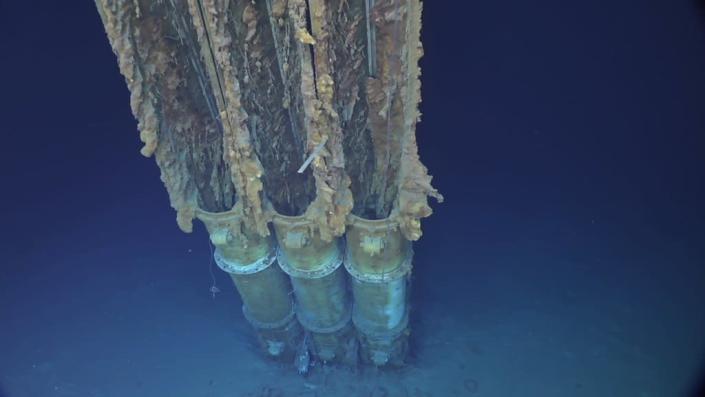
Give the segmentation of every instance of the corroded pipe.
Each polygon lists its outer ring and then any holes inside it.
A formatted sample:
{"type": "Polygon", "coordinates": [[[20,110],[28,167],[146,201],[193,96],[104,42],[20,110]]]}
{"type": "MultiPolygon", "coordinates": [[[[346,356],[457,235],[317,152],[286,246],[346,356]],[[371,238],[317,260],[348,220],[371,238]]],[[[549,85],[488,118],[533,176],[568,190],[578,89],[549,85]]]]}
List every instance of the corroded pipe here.
{"type": "Polygon", "coordinates": [[[214,259],[218,266],[230,275],[243,301],[243,314],[256,330],[261,347],[270,357],[286,360],[293,359],[301,340],[301,329],[295,318],[294,304],[290,294],[291,286],[286,276],[275,263],[276,257],[276,244],[271,236],[262,237],[259,233],[249,232],[242,224],[240,213],[234,211],[219,213],[198,212],[197,216],[206,226],[215,247],[214,259]]]}
{"type": "Polygon", "coordinates": [[[403,237],[396,221],[390,218],[378,220],[367,220],[351,215],[347,236],[347,250],[345,260],[345,266],[352,279],[352,289],[354,298],[353,311],[353,322],[360,335],[362,361],[378,366],[390,365],[395,366],[403,365],[408,349],[408,276],[411,270],[412,249],[411,242],[403,237]]]}
{"type": "Polygon", "coordinates": [[[347,290],[345,271],[342,266],[343,259],[342,246],[338,240],[323,241],[311,222],[299,217],[274,215],[273,222],[279,244],[278,261],[282,270],[290,276],[297,303],[296,316],[303,327],[311,334],[314,355],[323,362],[335,361],[353,365],[357,363],[356,343],[352,326],[350,322],[351,314],[351,305],[347,290]]]}

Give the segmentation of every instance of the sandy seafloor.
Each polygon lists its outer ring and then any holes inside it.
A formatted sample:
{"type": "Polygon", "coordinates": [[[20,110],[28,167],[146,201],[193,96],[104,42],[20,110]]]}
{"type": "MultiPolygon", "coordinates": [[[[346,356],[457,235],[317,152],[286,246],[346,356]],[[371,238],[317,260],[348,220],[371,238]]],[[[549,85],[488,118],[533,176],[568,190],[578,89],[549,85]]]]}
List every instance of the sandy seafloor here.
{"type": "Polygon", "coordinates": [[[413,355],[407,368],[398,371],[348,370],[317,366],[306,379],[299,376],[292,367],[268,363],[257,351],[249,328],[240,311],[241,302],[222,271],[216,277],[222,292],[213,299],[209,293],[208,248],[202,229],[190,237],[170,229],[167,221],[158,224],[120,210],[87,213],[59,235],[44,235],[42,241],[15,252],[16,269],[0,277],[0,383],[5,397],[56,397],[171,396],[178,397],[293,396],[499,396],[613,396],[662,397],[685,395],[705,350],[704,298],[703,249],[681,236],[669,237],[643,223],[594,217],[572,216],[569,207],[529,216],[502,210],[496,202],[469,214],[453,203],[443,205],[425,224],[426,235],[416,246],[413,292],[413,355]],[[443,227],[458,224],[458,216],[471,221],[463,234],[443,227]]]}

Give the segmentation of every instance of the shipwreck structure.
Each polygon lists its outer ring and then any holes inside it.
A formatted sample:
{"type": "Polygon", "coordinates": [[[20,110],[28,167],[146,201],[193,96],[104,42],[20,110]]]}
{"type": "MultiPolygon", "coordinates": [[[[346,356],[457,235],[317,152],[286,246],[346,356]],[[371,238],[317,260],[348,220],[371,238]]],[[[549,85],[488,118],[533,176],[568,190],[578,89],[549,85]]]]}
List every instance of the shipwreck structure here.
{"type": "Polygon", "coordinates": [[[402,365],[408,349],[408,288],[413,242],[421,237],[420,219],[431,214],[427,196],[441,200],[417,154],[415,127],[419,119],[421,0],[96,0],[97,8],[131,94],[130,102],[143,141],[142,155],[155,157],[180,228],[190,233],[194,218],[203,222],[216,249],[214,255],[217,265],[230,275],[244,303],[243,313],[255,330],[265,355],[282,360],[294,360],[303,348],[319,361],[355,365],[358,361],[375,366],[402,365]]]}

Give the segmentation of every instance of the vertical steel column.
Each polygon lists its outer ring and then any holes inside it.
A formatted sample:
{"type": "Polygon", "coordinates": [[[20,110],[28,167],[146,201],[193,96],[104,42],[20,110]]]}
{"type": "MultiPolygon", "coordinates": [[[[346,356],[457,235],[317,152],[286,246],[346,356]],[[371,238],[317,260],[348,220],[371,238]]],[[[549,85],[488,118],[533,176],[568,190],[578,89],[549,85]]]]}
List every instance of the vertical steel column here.
{"type": "Polygon", "coordinates": [[[362,360],[377,366],[391,365],[396,366],[403,365],[408,349],[408,276],[411,270],[412,250],[410,241],[404,239],[396,222],[389,218],[380,220],[368,220],[350,215],[351,220],[347,235],[347,245],[345,266],[352,278],[352,289],[354,298],[353,311],[353,322],[360,335],[362,360]]]}
{"type": "Polygon", "coordinates": [[[283,360],[293,360],[302,337],[302,331],[295,318],[294,303],[291,297],[291,286],[286,276],[276,265],[276,248],[274,240],[271,236],[263,237],[256,233],[248,232],[242,225],[239,215],[235,212],[211,213],[199,211],[198,217],[206,225],[215,248],[214,259],[218,266],[230,275],[243,301],[243,312],[245,317],[255,328],[260,345],[268,356],[283,360]]]}
{"type": "Polygon", "coordinates": [[[351,304],[347,288],[345,272],[342,267],[343,257],[342,246],[337,239],[326,241],[321,239],[313,224],[301,217],[274,215],[273,222],[279,244],[278,261],[282,270],[290,276],[297,304],[296,315],[303,328],[311,334],[312,348],[314,355],[323,362],[334,361],[354,365],[357,361],[357,349],[354,331],[350,322],[351,314],[351,304]]]}

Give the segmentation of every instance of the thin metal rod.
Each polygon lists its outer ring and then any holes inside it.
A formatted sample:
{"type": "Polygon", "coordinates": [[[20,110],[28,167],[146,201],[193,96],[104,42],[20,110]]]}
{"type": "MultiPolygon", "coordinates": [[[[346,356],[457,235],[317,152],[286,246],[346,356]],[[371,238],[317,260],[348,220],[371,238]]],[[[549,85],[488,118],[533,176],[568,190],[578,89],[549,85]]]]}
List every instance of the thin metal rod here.
{"type": "Polygon", "coordinates": [[[376,34],[374,25],[371,19],[371,12],[375,4],[375,0],[365,0],[366,14],[367,45],[368,73],[370,77],[376,77],[377,72],[376,51],[376,34]]]}
{"type": "Polygon", "coordinates": [[[323,148],[329,137],[325,137],[314,149],[307,159],[306,160],[298,170],[297,172],[300,174],[304,172],[305,170],[314,159],[318,156],[320,152],[323,148]]]}

